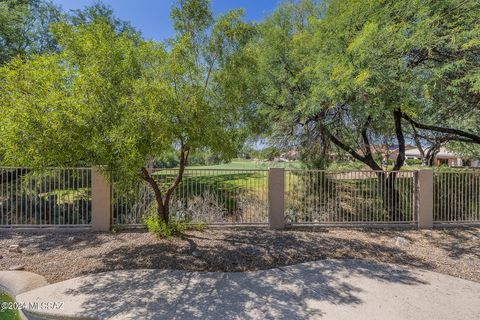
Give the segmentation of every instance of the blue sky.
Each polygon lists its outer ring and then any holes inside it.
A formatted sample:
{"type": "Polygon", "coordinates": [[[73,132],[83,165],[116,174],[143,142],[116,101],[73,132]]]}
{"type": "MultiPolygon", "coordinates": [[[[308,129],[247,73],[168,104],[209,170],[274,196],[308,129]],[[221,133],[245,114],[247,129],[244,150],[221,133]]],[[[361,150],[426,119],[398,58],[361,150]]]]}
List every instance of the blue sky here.
{"type": "MultiPolygon", "coordinates": [[[[143,36],[148,39],[161,40],[171,36],[173,31],[169,16],[170,9],[175,0],[104,0],[102,2],[112,7],[117,17],[131,22],[133,26],[141,30],[143,36]]],[[[240,8],[244,8],[246,12],[246,19],[250,21],[257,21],[271,12],[281,0],[211,0],[212,9],[215,15],[222,13],[230,9],[240,8]]],[[[54,0],[53,2],[61,6],[65,10],[79,9],[89,5],[95,4],[96,0],[54,0]]]]}

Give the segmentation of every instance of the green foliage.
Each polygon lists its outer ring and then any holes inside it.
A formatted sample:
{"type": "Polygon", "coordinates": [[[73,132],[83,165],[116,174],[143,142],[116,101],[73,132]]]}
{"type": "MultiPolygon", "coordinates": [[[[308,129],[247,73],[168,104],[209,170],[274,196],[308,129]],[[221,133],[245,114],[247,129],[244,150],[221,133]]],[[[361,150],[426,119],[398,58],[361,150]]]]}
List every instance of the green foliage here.
{"type": "Polygon", "coordinates": [[[49,30],[49,25],[60,21],[63,16],[59,8],[50,2],[39,0],[31,0],[27,1],[17,0],[5,0],[0,2],[0,65],[4,64],[14,57],[18,55],[24,56],[30,54],[39,54],[57,51],[57,45],[55,40],[49,30]]]}
{"type": "MultiPolygon", "coordinates": [[[[216,165],[222,163],[221,157],[217,154],[209,151],[198,150],[189,155],[188,164],[189,166],[193,166],[216,165]]],[[[169,152],[154,161],[153,162],[153,167],[158,168],[174,168],[178,167],[179,161],[177,153],[173,152],[169,152]]]]}
{"type": "MultiPolygon", "coordinates": [[[[330,0],[321,19],[315,22],[313,38],[318,48],[315,71],[319,76],[315,86],[317,97],[336,103],[348,103],[353,109],[355,115],[368,114],[376,119],[383,120],[390,110],[401,108],[404,112],[417,115],[432,112],[450,101],[445,95],[447,91],[459,89],[459,84],[470,82],[474,88],[476,81],[466,79],[476,78],[477,71],[468,69],[468,65],[478,63],[476,51],[478,47],[479,28],[475,18],[480,12],[480,6],[477,1],[398,1],[386,4],[382,1],[346,1],[330,0]]],[[[467,89],[463,93],[471,96],[472,89],[467,89]]]]}
{"type": "Polygon", "coordinates": [[[204,231],[206,227],[205,223],[201,222],[195,222],[197,223],[193,223],[188,226],[189,229],[197,231],[204,231]]]}
{"type": "Polygon", "coordinates": [[[350,161],[348,162],[332,162],[326,169],[329,171],[335,172],[348,171],[353,171],[364,170],[366,165],[359,161],[350,161]]]}
{"type": "Polygon", "coordinates": [[[155,212],[148,214],[143,217],[143,222],[147,228],[148,231],[154,234],[159,238],[170,238],[174,236],[182,236],[187,229],[187,223],[183,221],[172,219],[167,223],[155,212]]]}
{"type": "Polygon", "coordinates": [[[108,177],[125,185],[143,178],[157,191],[158,210],[167,223],[170,197],[181,179],[181,169],[177,179],[167,187],[158,185],[148,173],[147,166],[153,162],[167,158],[169,165],[175,164],[170,154],[178,153],[179,165],[183,167],[189,154],[195,162],[202,159],[196,155],[209,151],[209,161],[216,162],[232,158],[246,137],[241,106],[221,84],[249,32],[250,26],[241,21],[242,11],[231,11],[214,21],[207,1],[178,0],[171,15],[176,32],[175,37],[163,43],[143,40],[133,28],[114,17],[108,7],[96,5],[77,12],[60,22],[49,27],[59,48],[59,52],[14,59],[0,70],[0,115],[2,123],[0,130],[0,154],[6,164],[39,168],[51,166],[101,165],[108,177]]]}
{"type": "MultiPolygon", "coordinates": [[[[189,151],[191,163],[205,165],[231,159],[249,135],[255,139],[259,134],[288,149],[296,146],[303,162],[310,168],[325,168],[332,153],[332,136],[343,142],[342,153],[360,150],[363,154],[370,144],[396,145],[393,112],[398,110],[422,122],[444,126],[461,127],[472,132],[480,132],[480,58],[479,2],[474,0],[403,0],[394,2],[343,0],[285,2],[258,26],[243,22],[243,10],[232,10],[214,19],[207,0],[176,0],[171,15],[176,35],[164,43],[145,41],[133,27],[115,17],[109,7],[99,4],[63,16],[54,5],[38,0],[29,2],[9,0],[0,3],[0,74],[0,154],[6,164],[40,167],[102,164],[116,179],[129,180],[137,179],[141,168],[153,162],[166,167],[178,166],[176,155],[181,147],[189,151]],[[36,26],[25,33],[28,23],[36,26]]],[[[478,156],[478,148],[458,142],[451,147],[468,156],[478,156]]],[[[408,140],[413,134],[408,122],[402,121],[402,129],[408,140]]],[[[280,153],[272,149],[257,157],[271,159],[280,153]]]]}
{"type": "Polygon", "coordinates": [[[217,165],[199,166],[195,166],[191,168],[194,169],[241,169],[245,170],[254,169],[267,169],[271,167],[285,168],[290,169],[299,169],[305,167],[299,161],[285,162],[273,162],[259,161],[239,159],[234,159],[230,162],[222,163],[217,165]]]}
{"type": "Polygon", "coordinates": [[[406,162],[409,165],[422,165],[422,160],[418,159],[407,159],[406,162]]]}
{"type": "Polygon", "coordinates": [[[264,160],[273,161],[274,159],[275,158],[280,156],[281,152],[278,148],[273,146],[268,146],[270,147],[265,147],[259,150],[253,150],[251,153],[254,157],[260,159],[264,160]]]}
{"type": "Polygon", "coordinates": [[[71,10],[66,19],[72,24],[76,26],[89,24],[97,21],[102,20],[111,26],[115,32],[119,34],[124,33],[128,33],[132,35],[140,35],[140,32],[133,27],[128,21],[124,21],[120,19],[115,16],[113,11],[110,7],[106,5],[101,2],[97,2],[92,5],[84,7],[83,9],[79,9],[71,10]]]}
{"type": "Polygon", "coordinates": [[[140,60],[140,55],[151,50],[147,42],[138,47],[128,35],[116,35],[108,23],[101,21],[76,27],[65,23],[55,25],[52,30],[62,49],[61,53],[31,57],[27,59],[15,59],[2,70],[0,84],[2,91],[0,95],[2,119],[2,145],[5,149],[5,161],[12,164],[40,167],[51,165],[105,164],[114,169],[121,167],[123,161],[135,155],[131,132],[136,128],[128,127],[131,123],[132,105],[126,98],[133,92],[133,84],[142,71],[140,60]]]}
{"type": "MultiPolygon", "coordinates": [[[[136,179],[140,170],[147,162],[169,155],[183,145],[192,152],[208,150],[226,159],[235,155],[235,149],[243,142],[243,135],[239,133],[239,113],[236,105],[220,101],[214,80],[219,71],[236,49],[235,41],[242,26],[239,13],[221,17],[208,35],[206,28],[209,14],[194,19],[204,19],[205,23],[187,24],[177,30],[179,34],[166,45],[142,40],[127,27],[123,32],[118,21],[110,17],[110,13],[97,9],[78,14],[75,23],[63,22],[51,26],[52,32],[61,49],[59,53],[32,56],[26,59],[15,59],[0,71],[0,113],[2,120],[0,144],[7,163],[37,167],[102,164],[115,178],[136,179]],[[203,45],[196,42],[200,37],[208,41],[203,45]]],[[[182,10],[172,13],[176,26],[200,11],[189,8],[186,12],[182,10]]],[[[194,0],[189,6],[204,5],[194,0]]]]}
{"type": "MultiPolygon", "coordinates": [[[[465,158],[478,159],[480,159],[480,145],[473,144],[467,143],[455,142],[453,142],[448,144],[448,149],[460,155],[465,158]]],[[[476,122],[477,120],[478,119],[473,118],[476,122]]],[[[478,121],[480,121],[479,117],[478,121]]]]}
{"type": "MultiPolygon", "coordinates": [[[[476,133],[480,132],[478,108],[480,101],[478,87],[479,69],[480,28],[477,21],[480,14],[480,2],[473,0],[412,1],[406,0],[385,3],[385,1],[329,0],[319,4],[312,1],[285,2],[258,26],[258,31],[243,50],[245,65],[239,65],[232,83],[243,91],[249,107],[253,105],[263,121],[262,133],[290,145],[297,145],[300,150],[315,151],[304,158],[308,161],[317,159],[328,154],[335,136],[343,145],[336,142],[334,146],[350,153],[359,149],[366,150],[370,144],[398,145],[394,122],[394,112],[399,111],[425,123],[464,129],[476,133]]],[[[408,122],[402,121],[402,130],[407,139],[413,135],[408,122]]],[[[432,130],[419,131],[424,135],[430,135],[432,130]]]]}
{"type": "Polygon", "coordinates": [[[299,1],[297,2],[285,2],[269,17],[258,26],[257,30],[243,50],[242,64],[237,64],[230,85],[239,88],[250,111],[258,117],[254,118],[253,133],[261,133],[269,139],[277,142],[300,145],[306,132],[298,129],[296,122],[299,120],[297,110],[307,105],[309,98],[308,93],[312,82],[311,73],[308,68],[310,49],[309,51],[310,42],[307,36],[311,28],[308,22],[308,16],[316,16],[318,9],[311,1],[299,1]]]}

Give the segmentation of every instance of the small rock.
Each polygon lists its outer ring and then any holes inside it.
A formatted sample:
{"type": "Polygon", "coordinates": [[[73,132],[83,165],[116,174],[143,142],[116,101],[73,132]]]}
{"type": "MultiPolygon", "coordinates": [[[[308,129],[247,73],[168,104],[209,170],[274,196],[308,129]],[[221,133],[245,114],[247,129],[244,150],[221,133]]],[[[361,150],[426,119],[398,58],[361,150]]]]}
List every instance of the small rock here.
{"type": "Polygon", "coordinates": [[[202,254],[198,251],[193,251],[192,254],[194,257],[200,257],[201,255],[202,254]]]}
{"type": "Polygon", "coordinates": [[[396,237],[395,245],[401,247],[408,246],[410,243],[410,241],[403,237],[396,237]]]}
{"type": "Polygon", "coordinates": [[[14,252],[21,253],[22,251],[19,245],[10,245],[9,248],[9,252],[14,252]]]}
{"type": "Polygon", "coordinates": [[[23,270],[25,269],[24,265],[15,265],[11,267],[10,266],[9,270],[14,271],[18,271],[23,270]]]}
{"type": "Polygon", "coordinates": [[[427,236],[431,237],[433,234],[431,230],[424,230],[423,233],[426,237],[427,236]]]}
{"type": "Polygon", "coordinates": [[[3,259],[3,257],[4,256],[0,255],[0,259],[3,259]]]}

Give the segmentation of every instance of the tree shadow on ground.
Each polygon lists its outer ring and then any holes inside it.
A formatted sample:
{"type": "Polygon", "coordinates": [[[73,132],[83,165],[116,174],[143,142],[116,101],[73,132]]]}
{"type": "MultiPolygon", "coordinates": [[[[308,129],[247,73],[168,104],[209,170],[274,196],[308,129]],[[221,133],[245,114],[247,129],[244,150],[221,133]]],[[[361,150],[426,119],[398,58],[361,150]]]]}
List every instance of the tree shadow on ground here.
{"type": "Polygon", "coordinates": [[[123,269],[162,269],[167,268],[194,271],[223,271],[232,272],[267,269],[279,266],[286,266],[299,263],[330,258],[339,259],[361,259],[407,265],[431,270],[432,265],[398,247],[393,247],[380,243],[367,242],[356,239],[346,239],[330,235],[323,237],[299,237],[293,232],[271,232],[261,229],[238,229],[224,234],[220,237],[215,239],[210,235],[199,233],[186,234],[183,238],[173,241],[165,241],[154,244],[131,246],[119,246],[101,257],[103,269],[92,272],[123,269]]]}
{"type": "Polygon", "coordinates": [[[109,234],[104,232],[93,232],[89,230],[85,230],[84,232],[76,231],[74,232],[54,230],[53,232],[49,232],[40,229],[18,232],[0,232],[0,240],[14,240],[22,248],[27,248],[33,252],[54,250],[55,249],[66,249],[71,250],[95,247],[98,247],[108,241],[109,234]]]}
{"type": "Polygon", "coordinates": [[[261,228],[233,228],[229,229],[211,229],[204,232],[188,232],[183,238],[157,239],[143,230],[123,231],[116,234],[88,232],[82,233],[0,233],[0,254],[4,256],[0,261],[0,267],[5,269],[18,264],[25,265],[26,270],[40,273],[54,282],[85,274],[116,270],[141,269],[174,269],[192,271],[219,271],[234,272],[260,270],[325,259],[356,259],[397,264],[438,271],[437,261],[413,250],[414,245],[424,243],[442,248],[451,257],[479,257],[479,244],[478,229],[465,229],[460,232],[456,229],[433,230],[430,237],[428,231],[389,229],[350,229],[338,232],[325,228],[307,228],[274,232],[261,228]],[[411,246],[396,246],[394,241],[397,236],[405,237],[413,242],[411,246]],[[8,244],[21,244],[23,253],[8,253],[8,244]],[[76,258],[71,261],[64,258],[65,253],[75,253],[76,258]]]}
{"type": "Polygon", "coordinates": [[[83,316],[96,316],[102,318],[115,316],[119,319],[126,316],[145,319],[252,319],[257,318],[280,319],[293,319],[317,317],[324,315],[318,303],[327,302],[334,305],[358,305],[363,303],[359,296],[363,289],[350,283],[347,278],[360,276],[384,282],[399,283],[407,285],[417,285],[426,284],[408,270],[388,265],[381,265],[349,260],[330,260],[324,263],[308,263],[302,269],[294,267],[243,273],[206,273],[173,271],[143,270],[132,272],[127,271],[107,274],[84,280],[78,289],[67,290],[65,294],[82,299],[82,306],[86,311],[83,316]]]}
{"type": "Polygon", "coordinates": [[[383,228],[359,229],[357,230],[371,237],[377,237],[381,236],[390,238],[401,237],[413,242],[420,236],[432,245],[441,249],[451,258],[456,259],[468,256],[480,259],[480,236],[478,227],[460,226],[452,226],[448,227],[442,226],[437,226],[430,230],[419,230],[415,228],[406,229],[390,228],[383,228]]]}
{"type": "Polygon", "coordinates": [[[465,256],[471,256],[480,259],[480,240],[478,228],[458,227],[454,228],[444,228],[439,236],[435,237],[429,237],[429,241],[444,250],[452,258],[456,259],[465,256]]]}

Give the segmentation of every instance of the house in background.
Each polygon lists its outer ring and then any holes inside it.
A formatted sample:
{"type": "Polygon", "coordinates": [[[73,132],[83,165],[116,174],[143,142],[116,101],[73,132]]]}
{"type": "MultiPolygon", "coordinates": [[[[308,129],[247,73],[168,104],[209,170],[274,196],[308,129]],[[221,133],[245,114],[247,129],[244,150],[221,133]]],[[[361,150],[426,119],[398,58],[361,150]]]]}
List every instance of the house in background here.
{"type": "MultiPolygon", "coordinates": [[[[476,159],[472,159],[464,158],[455,153],[450,151],[444,147],[441,147],[439,151],[434,158],[434,165],[437,166],[445,165],[451,167],[480,167],[480,160],[476,159]]],[[[416,159],[421,160],[421,156],[420,152],[417,148],[413,148],[405,151],[406,159],[416,159]]],[[[428,147],[425,151],[425,153],[428,152],[428,147]]]]}
{"type": "Polygon", "coordinates": [[[278,157],[276,157],[274,161],[287,162],[294,161],[298,159],[298,152],[295,148],[293,149],[292,149],[287,152],[283,153],[278,157]]]}

